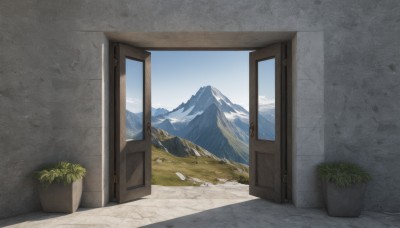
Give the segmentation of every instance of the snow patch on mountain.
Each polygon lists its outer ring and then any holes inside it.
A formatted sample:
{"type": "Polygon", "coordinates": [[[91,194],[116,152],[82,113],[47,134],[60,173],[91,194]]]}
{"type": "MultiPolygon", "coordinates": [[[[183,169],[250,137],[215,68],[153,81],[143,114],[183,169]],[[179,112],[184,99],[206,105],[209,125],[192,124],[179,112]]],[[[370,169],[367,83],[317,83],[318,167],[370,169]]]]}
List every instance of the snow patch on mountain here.
{"type": "Polygon", "coordinates": [[[194,119],[197,115],[200,115],[204,112],[198,112],[194,114],[191,114],[192,110],[193,110],[194,106],[193,106],[186,110],[183,107],[170,113],[166,114],[164,119],[169,119],[171,123],[184,122],[188,122],[194,119]]]}
{"type": "Polygon", "coordinates": [[[201,157],[201,155],[196,149],[192,148],[193,153],[194,151],[195,156],[200,157],[201,157]]]}
{"type": "Polygon", "coordinates": [[[230,104],[231,102],[221,93],[216,88],[212,87],[211,86],[211,90],[212,94],[219,103],[222,104],[221,100],[222,101],[224,101],[226,103],[230,104]]]}
{"type": "Polygon", "coordinates": [[[235,112],[224,112],[225,117],[229,120],[234,120],[239,119],[243,121],[247,121],[249,120],[249,116],[248,113],[240,112],[241,111],[237,111],[235,112]]]}

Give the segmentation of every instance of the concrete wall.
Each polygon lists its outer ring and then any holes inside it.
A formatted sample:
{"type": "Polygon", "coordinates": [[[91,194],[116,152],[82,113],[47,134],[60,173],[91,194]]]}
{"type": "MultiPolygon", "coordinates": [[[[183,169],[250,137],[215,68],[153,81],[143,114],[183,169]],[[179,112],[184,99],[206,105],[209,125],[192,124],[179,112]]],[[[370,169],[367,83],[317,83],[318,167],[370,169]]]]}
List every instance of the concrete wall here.
{"type": "Polygon", "coordinates": [[[82,163],[88,170],[88,174],[84,181],[83,206],[98,207],[104,205],[106,192],[102,190],[108,185],[102,176],[106,168],[104,154],[108,154],[108,146],[102,137],[107,134],[103,111],[107,96],[106,91],[108,71],[102,68],[102,61],[107,60],[104,56],[107,52],[108,43],[103,33],[74,31],[70,28],[74,24],[71,20],[61,24],[56,18],[69,7],[52,5],[53,1],[49,1],[50,4],[45,6],[35,1],[0,1],[0,122],[1,129],[0,134],[0,217],[4,217],[40,209],[36,187],[31,175],[33,171],[44,164],[64,160],[82,163]]]}
{"type": "Polygon", "coordinates": [[[292,104],[293,115],[292,122],[292,143],[293,147],[292,152],[293,170],[292,168],[293,178],[293,203],[298,207],[323,207],[321,184],[315,171],[318,164],[325,160],[324,141],[324,60],[323,32],[298,32],[292,40],[292,94],[293,99],[292,104]]]}
{"type": "MultiPolygon", "coordinates": [[[[106,202],[107,184],[103,176],[107,174],[106,119],[107,68],[103,63],[107,47],[103,32],[234,32],[295,31],[303,32],[323,31],[324,67],[324,109],[323,116],[325,151],[327,160],[349,160],[359,163],[372,173],[374,179],[367,189],[366,210],[400,211],[400,165],[400,120],[398,114],[400,110],[400,77],[399,73],[400,65],[400,5],[397,0],[366,0],[362,1],[334,0],[306,0],[302,1],[286,0],[249,0],[187,1],[182,0],[160,1],[153,0],[139,1],[118,0],[112,1],[50,0],[46,1],[18,0],[2,0],[0,6],[0,137],[0,218],[40,209],[34,183],[29,175],[43,163],[66,159],[79,162],[86,166],[90,172],[85,180],[84,206],[101,206],[106,202]]],[[[297,42],[306,42],[307,34],[299,34],[297,42]]],[[[309,86],[313,79],[309,79],[305,86],[309,86]]]]}

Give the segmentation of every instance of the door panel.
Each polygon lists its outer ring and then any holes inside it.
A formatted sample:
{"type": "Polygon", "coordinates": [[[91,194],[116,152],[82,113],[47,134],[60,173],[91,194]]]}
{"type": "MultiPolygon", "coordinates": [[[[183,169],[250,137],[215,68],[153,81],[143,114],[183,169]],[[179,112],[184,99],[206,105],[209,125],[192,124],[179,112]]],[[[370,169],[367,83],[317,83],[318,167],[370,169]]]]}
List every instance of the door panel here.
{"type": "Polygon", "coordinates": [[[285,103],[283,95],[285,89],[283,88],[285,76],[282,72],[283,44],[276,44],[250,53],[250,143],[249,147],[250,159],[250,194],[258,197],[263,198],[280,203],[283,201],[283,194],[285,186],[283,183],[283,174],[284,162],[282,150],[286,135],[283,126],[285,119],[284,107],[285,103]]]}
{"type": "Polygon", "coordinates": [[[116,49],[117,74],[115,80],[115,147],[116,155],[115,160],[116,182],[116,198],[119,203],[130,201],[151,194],[151,122],[150,71],[150,53],[145,51],[121,44],[114,45],[116,49]]]}

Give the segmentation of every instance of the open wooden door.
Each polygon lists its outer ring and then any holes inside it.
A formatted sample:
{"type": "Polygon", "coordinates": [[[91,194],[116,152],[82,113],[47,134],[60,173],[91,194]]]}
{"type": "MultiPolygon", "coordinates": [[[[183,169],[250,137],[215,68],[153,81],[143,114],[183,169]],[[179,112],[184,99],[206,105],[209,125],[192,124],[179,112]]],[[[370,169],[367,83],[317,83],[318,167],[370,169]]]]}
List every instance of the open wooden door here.
{"type": "Polygon", "coordinates": [[[286,70],[285,66],[286,60],[286,45],[279,43],[250,53],[250,139],[249,145],[250,183],[250,194],[262,198],[278,203],[282,203],[286,197],[286,110],[286,70]]]}
{"type": "Polygon", "coordinates": [[[126,202],[151,194],[151,118],[150,63],[150,53],[133,47],[117,43],[113,44],[114,66],[114,111],[113,115],[114,123],[114,146],[115,155],[112,159],[114,163],[114,196],[118,203],[126,202]]]}

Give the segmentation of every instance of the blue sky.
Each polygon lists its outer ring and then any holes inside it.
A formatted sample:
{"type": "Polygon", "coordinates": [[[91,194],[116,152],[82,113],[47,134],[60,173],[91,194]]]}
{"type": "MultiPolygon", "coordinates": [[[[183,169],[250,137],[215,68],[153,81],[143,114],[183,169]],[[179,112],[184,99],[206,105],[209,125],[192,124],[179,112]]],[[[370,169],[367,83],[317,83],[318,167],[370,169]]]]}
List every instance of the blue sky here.
{"type": "MultiPolygon", "coordinates": [[[[201,86],[212,85],[218,89],[233,102],[242,106],[248,110],[249,94],[249,51],[151,51],[152,60],[151,65],[152,89],[152,106],[157,108],[161,107],[171,110],[175,108],[180,104],[187,101],[190,97],[196,93],[201,86]]],[[[143,70],[142,63],[134,60],[127,60],[127,109],[136,113],[142,111],[142,80],[143,70]]],[[[259,73],[264,76],[259,78],[260,82],[259,89],[261,98],[260,102],[267,103],[274,98],[274,60],[268,60],[259,62],[259,73]]]]}
{"type": "Polygon", "coordinates": [[[218,89],[233,102],[248,108],[249,82],[248,76],[249,72],[249,51],[151,51],[152,79],[152,107],[163,107],[170,110],[177,107],[180,103],[185,102],[202,86],[211,85],[218,89]]]}
{"type": "Polygon", "coordinates": [[[126,81],[126,108],[130,111],[136,113],[143,112],[143,62],[138,61],[129,59],[126,59],[126,76],[127,74],[126,81]]]}
{"type": "Polygon", "coordinates": [[[275,103],[275,58],[264,60],[258,62],[258,89],[259,103],[263,104],[267,104],[272,102],[275,103]]]}

